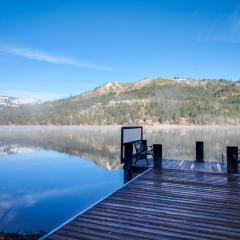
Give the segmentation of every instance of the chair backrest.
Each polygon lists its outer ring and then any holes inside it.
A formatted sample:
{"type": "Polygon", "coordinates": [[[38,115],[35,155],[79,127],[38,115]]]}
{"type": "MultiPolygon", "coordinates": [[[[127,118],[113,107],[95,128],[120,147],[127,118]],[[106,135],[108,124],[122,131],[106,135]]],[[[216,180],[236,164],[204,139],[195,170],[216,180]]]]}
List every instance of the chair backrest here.
{"type": "Polygon", "coordinates": [[[121,154],[120,152],[121,163],[124,163],[125,155],[125,144],[131,143],[133,146],[134,141],[142,140],[143,136],[143,127],[141,126],[123,126],[121,129],[121,154]]]}
{"type": "Polygon", "coordinates": [[[137,140],[139,141],[135,141],[134,144],[135,149],[137,154],[138,154],[146,150],[146,145],[144,141],[147,141],[145,140],[137,140]]]}

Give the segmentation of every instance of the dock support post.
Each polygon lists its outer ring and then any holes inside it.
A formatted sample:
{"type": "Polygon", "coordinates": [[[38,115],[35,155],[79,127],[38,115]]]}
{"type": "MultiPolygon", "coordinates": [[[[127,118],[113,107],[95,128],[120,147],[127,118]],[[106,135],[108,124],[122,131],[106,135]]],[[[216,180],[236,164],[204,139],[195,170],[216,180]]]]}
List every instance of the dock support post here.
{"type": "Polygon", "coordinates": [[[196,162],[204,162],[204,142],[200,141],[197,141],[196,144],[196,162]]]}
{"type": "Polygon", "coordinates": [[[133,144],[131,143],[128,143],[124,144],[124,167],[123,165],[124,171],[124,183],[128,182],[131,178],[132,180],[133,173],[132,169],[133,155],[133,144]]]}
{"type": "Polygon", "coordinates": [[[238,172],[238,147],[234,146],[227,146],[227,173],[230,174],[237,174],[238,172]]]}
{"type": "Polygon", "coordinates": [[[125,164],[132,165],[133,155],[133,144],[131,143],[128,143],[124,144],[124,162],[125,164]]]}
{"type": "Polygon", "coordinates": [[[153,164],[154,168],[159,169],[163,168],[162,167],[162,144],[153,144],[153,164]]]}

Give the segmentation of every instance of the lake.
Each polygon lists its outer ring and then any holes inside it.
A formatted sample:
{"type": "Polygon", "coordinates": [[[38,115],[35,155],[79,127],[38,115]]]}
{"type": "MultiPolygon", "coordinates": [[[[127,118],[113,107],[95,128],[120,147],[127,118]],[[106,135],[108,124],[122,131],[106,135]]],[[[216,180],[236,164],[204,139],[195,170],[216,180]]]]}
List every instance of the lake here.
{"type": "MultiPolygon", "coordinates": [[[[17,232],[36,231],[40,230],[49,231],[120,187],[124,184],[124,175],[120,161],[120,127],[0,127],[0,165],[1,169],[0,180],[0,231],[17,232]]],[[[144,128],[144,138],[148,139],[149,144],[160,142],[163,146],[163,158],[174,159],[193,160],[195,156],[195,141],[204,141],[204,149],[205,159],[209,161],[221,161],[222,153],[226,159],[225,155],[226,145],[240,145],[240,126],[232,126],[187,127],[179,126],[154,126],[144,128]]]]}

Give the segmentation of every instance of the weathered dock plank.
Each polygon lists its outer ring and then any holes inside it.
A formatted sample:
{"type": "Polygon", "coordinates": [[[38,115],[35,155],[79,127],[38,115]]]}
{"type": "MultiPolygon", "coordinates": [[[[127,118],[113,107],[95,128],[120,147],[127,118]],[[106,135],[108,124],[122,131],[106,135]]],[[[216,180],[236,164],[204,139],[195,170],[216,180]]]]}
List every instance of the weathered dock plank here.
{"type": "MultiPolygon", "coordinates": [[[[150,169],[138,178],[128,184],[71,221],[46,237],[46,239],[58,239],[62,240],[85,239],[170,239],[190,239],[194,240],[203,239],[240,239],[240,177],[236,176],[228,176],[224,174],[208,173],[193,171],[185,171],[170,169],[164,169],[160,170],[150,169]]],[[[173,164],[180,169],[185,164],[180,161],[173,164]]],[[[220,165],[216,165],[209,170],[219,172],[220,165]]],[[[188,163],[190,169],[192,169],[192,163],[188,163]]]]}
{"type": "MultiPolygon", "coordinates": [[[[162,163],[163,168],[168,169],[174,169],[192,171],[202,172],[217,173],[226,173],[226,164],[222,164],[218,162],[198,162],[191,160],[174,160],[164,159],[163,158],[162,163]]],[[[153,160],[151,159],[149,159],[149,164],[148,166],[145,160],[140,160],[136,163],[138,164],[133,164],[133,166],[150,167],[152,167],[153,163],[152,164],[153,160]]]]}

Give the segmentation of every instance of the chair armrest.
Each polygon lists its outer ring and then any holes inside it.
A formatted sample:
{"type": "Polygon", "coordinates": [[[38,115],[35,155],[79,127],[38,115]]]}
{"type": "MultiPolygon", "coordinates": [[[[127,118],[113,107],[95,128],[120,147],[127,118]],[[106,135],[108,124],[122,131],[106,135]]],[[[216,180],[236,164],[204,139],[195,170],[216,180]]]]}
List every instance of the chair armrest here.
{"type": "Polygon", "coordinates": [[[147,146],[147,149],[152,150],[153,150],[153,146],[151,145],[152,146],[147,146]]]}

